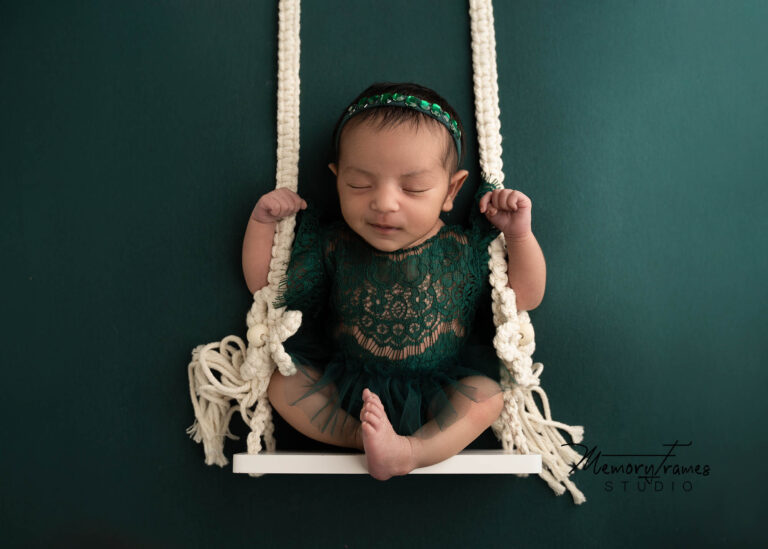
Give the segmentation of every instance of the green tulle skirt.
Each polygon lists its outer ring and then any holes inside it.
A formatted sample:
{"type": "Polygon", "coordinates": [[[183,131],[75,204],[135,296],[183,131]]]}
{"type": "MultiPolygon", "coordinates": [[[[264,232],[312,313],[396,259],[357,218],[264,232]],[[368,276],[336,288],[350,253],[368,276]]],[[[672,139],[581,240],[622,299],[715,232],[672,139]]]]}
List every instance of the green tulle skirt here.
{"type": "Polygon", "coordinates": [[[474,403],[482,402],[502,390],[498,382],[499,361],[492,347],[476,345],[466,346],[457,356],[449,357],[437,364],[431,364],[428,368],[406,367],[385,360],[363,361],[328,351],[317,340],[293,337],[284,345],[297,367],[300,384],[294,384],[289,400],[290,404],[302,408],[313,424],[323,432],[348,429],[357,422],[363,405],[362,394],[365,387],[379,396],[389,420],[397,434],[428,437],[446,429],[466,414],[474,403]]]}

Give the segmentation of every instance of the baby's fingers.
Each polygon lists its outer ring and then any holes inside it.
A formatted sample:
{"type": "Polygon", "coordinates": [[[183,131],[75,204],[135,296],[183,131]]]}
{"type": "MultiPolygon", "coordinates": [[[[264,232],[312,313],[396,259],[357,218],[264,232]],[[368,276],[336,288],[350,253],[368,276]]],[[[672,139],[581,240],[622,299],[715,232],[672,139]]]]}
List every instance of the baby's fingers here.
{"type": "Polygon", "coordinates": [[[268,196],[265,200],[265,208],[269,214],[276,217],[280,216],[283,210],[284,206],[284,201],[283,197],[279,194],[273,194],[268,196]]]}
{"type": "Polygon", "coordinates": [[[479,208],[481,213],[486,213],[487,208],[489,203],[492,196],[492,192],[489,191],[484,195],[481,198],[479,202],[479,208]]]}
{"type": "Polygon", "coordinates": [[[517,191],[510,189],[501,189],[494,192],[492,203],[498,210],[511,211],[517,211],[517,191]]]}
{"type": "Polygon", "coordinates": [[[272,222],[277,221],[295,213],[301,209],[306,209],[307,203],[297,194],[289,189],[281,188],[270,192],[262,196],[255,207],[253,215],[254,219],[261,222],[272,222]]]}
{"type": "Polygon", "coordinates": [[[284,215],[290,215],[307,207],[307,203],[295,192],[285,188],[275,190],[275,194],[280,197],[284,215]]]}
{"type": "Polygon", "coordinates": [[[278,214],[280,210],[280,205],[279,198],[274,195],[266,195],[262,197],[257,205],[257,209],[260,206],[263,211],[273,216],[278,214]]]}
{"type": "Polygon", "coordinates": [[[306,201],[298,196],[294,194],[292,204],[293,213],[297,212],[297,211],[306,209],[307,205],[306,201]]]}
{"type": "Polygon", "coordinates": [[[286,188],[282,188],[274,191],[274,195],[279,198],[282,207],[284,212],[288,212],[290,214],[297,212],[297,211],[306,207],[306,202],[295,192],[286,188]]]}

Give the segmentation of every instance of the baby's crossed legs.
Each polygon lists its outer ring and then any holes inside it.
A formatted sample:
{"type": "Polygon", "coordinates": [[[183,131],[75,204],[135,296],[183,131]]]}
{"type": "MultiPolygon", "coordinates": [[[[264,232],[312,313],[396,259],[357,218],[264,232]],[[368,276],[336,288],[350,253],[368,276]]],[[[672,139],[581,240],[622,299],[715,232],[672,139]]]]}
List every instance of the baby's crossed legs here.
{"type": "Polygon", "coordinates": [[[267,392],[272,405],[284,419],[301,433],[316,440],[338,446],[354,448],[365,451],[370,474],[383,481],[392,476],[406,474],[415,468],[438,463],[458,453],[474,440],[498,418],[503,405],[503,398],[495,381],[482,376],[463,377],[461,383],[475,388],[474,401],[455,393],[449,399],[455,410],[455,416],[441,418],[442,429],[433,418],[411,436],[403,437],[394,431],[378,396],[368,391],[363,393],[364,404],[358,420],[340,407],[336,412],[336,416],[325,429],[321,429],[336,406],[338,395],[334,386],[330,385],[302,400],[303,406],[292,404],[307,392],[309,385],[319,379],[320,374],[312,368],[305,367],[309,375],[300,371],[295,375],[286,377],[275,370],[267,392]]]}
{"type": "Polygon", "coordinates": [[[333,445],[364,450],[362,435],[360,428],[361,422],[340,407],[336,411],[335,417],[331,419],[331,423],[325,426],[333,412],[338,400],[338,393],[335,386],[331,384],[303,399],[294,405],[308,390],[310,385],[316,382],[320,377],[320,373],[312,367],[302,366],[307,372],[306,374],[299,369],[295,375],[285,377],[276,369],[272,376],[268,388],[268,395],[270,402],[283,419],[304,435],[318,441],[333,445]]]}

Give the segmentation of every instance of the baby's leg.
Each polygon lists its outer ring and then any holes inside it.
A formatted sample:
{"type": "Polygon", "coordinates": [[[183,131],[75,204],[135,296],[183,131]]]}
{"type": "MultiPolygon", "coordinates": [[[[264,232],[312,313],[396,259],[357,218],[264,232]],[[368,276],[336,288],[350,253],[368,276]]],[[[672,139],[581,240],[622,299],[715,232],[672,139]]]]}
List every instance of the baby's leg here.
{"type": "Polygon", "coordinates": [[[434,418],[412,435],[405,437],[399,435],[393,430],[378,396],[365,389],[363,397],[364,405],[361,414],[363,439],[369,473],[379,480],[385,480],[393,476],[406,474],[414,469],[439,463],[463,450],[497,419],[503,407],[503,397],[494,381],[481,376],[473,376],[460,380],[464,384],[475,387],[475,402],[463,395],[454,393],[450,400],[456,411],[453,417],[441,417],[442,430],[434,418]]]}
{"type": "MultiPolygon", "coordinates": [[[[460,392],[456,387],[445,386],[444,390],[452,406],[444,406],[436,418],[430,413],[429,418],[433,420],[426,423],[412,435],[423,440],[432,438],[446,431],[456,422],[471,415],[473,419],[482,419],[481,423],[486,423],[484,416],[488,415],[491,419],[483,429],[487,429],[499,416],[503,407],[503,396],[501,392],[501,388],[497,382],[486,376],[471,376],[459,380],[459,384],[463,386],[460,392]]],[[[474,437],[467,444],[478,437],[474,437]]]]}
{"type": "Polygon", "coordinates": [[[362,434],[360,430],[360,421],[346,412],[343,408],[339,408],[330,423],[322,429],[332,412],[338,399],[335,387],[330,385],[297,402],[309,389],[310,385],[319,379],[320,373],[306,365],[307,375],[300,370],[293,376],[283,376],[277,369],[272,375],[268,389],[268,396],[271,404],[284,420],[304,435],[324,443],[363,450],[362,434]]]}

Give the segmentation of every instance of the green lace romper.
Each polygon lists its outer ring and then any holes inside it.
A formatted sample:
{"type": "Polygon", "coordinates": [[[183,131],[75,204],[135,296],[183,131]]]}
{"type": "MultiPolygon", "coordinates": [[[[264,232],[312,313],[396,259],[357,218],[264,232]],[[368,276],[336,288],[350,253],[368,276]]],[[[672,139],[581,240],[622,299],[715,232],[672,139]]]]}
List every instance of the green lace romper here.
{"type": "Polygon", "coordinates": [[[475,208],[469,229],[458,225],[444,225],[436,235],[414,247],[385,253],[372,247],[341,221],[320,228],[315,214],[303,212],[287,272],[275,305],[303,312],[302,329],[283,344],[307,382],[294,404],[302,406],[322,432],[336,427],[342,409],[358,420],[362,405],[362,391],[366,387],[378,395],[397,434],[412,435],[433,418],[442,430],[462,416],[469,399],[477,403],[502,390],[498,383],[471,365],[481,358],[466,346],[483,286],[488,284],[488,245],[499,233],[475,208]],[[483,376],[470,385],[459,380],[470,376],[483,376]]]}

